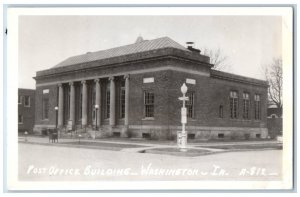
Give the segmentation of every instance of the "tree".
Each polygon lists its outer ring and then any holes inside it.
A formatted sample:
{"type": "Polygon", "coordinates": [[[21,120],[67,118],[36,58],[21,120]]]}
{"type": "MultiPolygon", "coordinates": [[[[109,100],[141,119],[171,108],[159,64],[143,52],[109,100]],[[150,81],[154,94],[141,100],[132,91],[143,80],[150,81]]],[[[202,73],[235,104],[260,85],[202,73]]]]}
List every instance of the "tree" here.
{"type": "Polygon", "coordinates": [[[269,85],[268,92],[269,100],[276,105],[279,111],[280,115],[282,115],[282,60],[279,58],[275,59],[273,59],[272,63],[266,66],[265,68],[265,72],[266,80],[268,81],[269,85]]]}
{"type": "Polygon", "coordinates": [[[212,69],[217,70],[223,71],[229,69],[230,69],[230,67],[228,63],[228,57],[222,53],[221,49],[219,48],[215,50],[206,48],[204,48],[203,53],[205,55],[210,57],[210,63],[213,64],[213,65],[212,69]]]}

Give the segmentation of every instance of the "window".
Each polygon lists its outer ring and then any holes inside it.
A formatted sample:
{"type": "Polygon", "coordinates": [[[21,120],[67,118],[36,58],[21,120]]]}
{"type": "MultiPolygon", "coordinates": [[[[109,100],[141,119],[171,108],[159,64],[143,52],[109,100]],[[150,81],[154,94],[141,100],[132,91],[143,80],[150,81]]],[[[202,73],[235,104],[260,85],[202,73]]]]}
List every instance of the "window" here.
{"type": "Polygon", "coordinates": [[[232,119],[236,119],[238,116],[237,109],[238,111],[238,95],[237,91],[231,91],[230,94],[230,116],[232,119]]]}
{"type": "Polygon", "coordinates": [[[150,133],[142,133],[142,138],[150,139],[151,137],[150,133]]]}
{"type": "Polygon", "coordinates": [[[153,117],[154,117],[154,93],[152,92],[145,91],[144,94],[144,100],[145,112],[145,116],[146,118],[153,117]]]}
{"type": "Polygon", "coordinates": [[[24,96],[24,106],[26,107],[30,107],[30,96],[24,96]]]}
{"type": "Polygon", "coordinates": [[[187,92],[187,94],[186,94],[189,99],[190,100],[186,101],[187,115],[188,118],[194,118],[194,92],[187,92]]]}
{"type": "Polygon", "coordinates": [[[23,124],[23,117],[20,113],[18,116],[18,124],[23,124]]]}
{"type": "Polygon", "coordinates": [[[256,138],[261,138],[261,134],[256,134],[256,138]]]}
{"type": "Polygon", "coordinates": [[[224,138],[224,133],[219,133],[218,136],[218,138],[224,138]]]}
{"type": "Polygon", "coordinates": [[[96,119],[96,107],[95,109],[96,101],[96,87],[94,84],[92,87],[92,118],[94,122],[96,119]]]}
{"type": "Polygon", "coordinates": [[[223,118],[223,106],[221,104],[219,107],[219,118],[223,118]]]}
{"type": "Polygon", "coordinates": [[[43,120],[48,119],[49,111],[49,98],[43,98],[42,105],[42,113],[43,111],[42,118],[45,119],[43,120]]]}
{"type": "Polygon", "coordinates": [[[188,139],[195,139],[195,134],[193,133],[188,133],[188,137],[187,135],[188,139]]]}
{"type": "Polygon", "coordinates": [[[123,84],[122,82],[122,86],[120,90],[120,118],[124,118],[125,116],[125,86],[124,88],[123,84]]]}
{"type": "Polygon", "coordinates": [[[243,93],[243,118],[245,119],[249,119],[249,108],[250,104],[249,95],[248,93],[243,93]]]}
{"type": "Polygon", "coordinates": [[[66,122],[68,121],[70,117],[70,112],[69,114],[70,108],[70,89],[67,85],[65,88],[64,86],[64,100],[63,98],[64,104],[63,103],[64,108],[63,112],[64,114],[64,121],[66,122]]]}
{"type": "Polygon", "coordinates": [[[79,101],[79,120],[83,119],[82,118],[82,86],[80,86],[80,90],[79,101]]]}
{"type": "Polygon", "coordinates": [[[110,118],[110,84],[108,81],[106,88],[106,118],[110,118]]]}
{"type": "Polygon", "coordinates": [[[254,112],[255,120],[260,120],[261,116],[260,118],[260,110],[261,112],[260,107],[260,95],[256,94],[254,96],[254,112]]]}
{"type": "Polygon", "coordinates": [[[18,97],[18,104],[22,104],[22,98],[23,98],[20,94],[18,97]]]}

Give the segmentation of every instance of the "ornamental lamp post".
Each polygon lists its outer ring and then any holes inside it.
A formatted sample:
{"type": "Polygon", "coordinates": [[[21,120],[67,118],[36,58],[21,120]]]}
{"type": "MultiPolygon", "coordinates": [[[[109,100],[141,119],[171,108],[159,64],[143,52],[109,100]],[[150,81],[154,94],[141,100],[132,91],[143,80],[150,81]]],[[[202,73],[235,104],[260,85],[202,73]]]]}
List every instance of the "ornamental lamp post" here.
{"type": "MultiPolygon", "coordinates": [[[[58,136],[58,128],[57,130],[58,126],[58,108],[59,110],[58,106],[54,106],[56,107],[54,108],[56,113],[56,132],[58,136]]],[[[60,136],[61,138],[61,134],[60,132],[60,136]]]]}
{"type": "Polygon", "coordinates": [[[178,133],[177,143],[180,149],[180,151],[184,152],[188,150],[186,149],[187,141],[187,134],[185,129],[185,125],[187,122],[187,110],[185,106],[185,102],[189,100],[189,99],[186,95],[188,89],[185,83],[183,83],[183,85],[181,87],[181,91],[183,95],[182,97],[179,97],[179,100],[183,101],[183,105],[181,109],[181,115],[182,131],[178,133]]]}
{"type": "Polygon", "coordinates": [[[95,111],[96,115],[95,113],[96,123],[95,136],[95,140],[96,138],[97,124],[97,115],[99,107],[100,106],[96,104],[95,107],[95,111]]]}
{"type": "Polygon", "coordinates": [[[24,132],[25,136],[25,142],[29,141],[27,139],[28,132],[26,131],[24,132]]]}
{"type": "Polygon", "coordinates": [[[54,108],[56,113],[56,128],[57,130],[58,118],[58,106],[54,106],[56,107],[54,108]]]}

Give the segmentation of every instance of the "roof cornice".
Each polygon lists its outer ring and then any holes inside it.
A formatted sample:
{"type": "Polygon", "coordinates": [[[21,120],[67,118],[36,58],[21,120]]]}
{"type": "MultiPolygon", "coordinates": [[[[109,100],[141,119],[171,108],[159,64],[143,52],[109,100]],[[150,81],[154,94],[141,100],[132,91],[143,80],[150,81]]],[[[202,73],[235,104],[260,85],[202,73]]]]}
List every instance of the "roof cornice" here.
{"type": "Polygon", "coordinates": [[[164,58],[171,58],[178,59],[195,63],[205,65],[209,68],[213,66],[209,63],[209,57],[203,55],[195,54],[178,49],[172,48],[165,48],[163,49],[159,49],[150,51],[127,55],[110,58],[84,63],[73,65],[61,67],[53,68],[41,71],[38,71],[36,77],[33,77],[36,79],[43,76],[47,76],[52,75],[66,73],[83,70],[98,69],[102,67],[110,67],[119,66],[131,63],[137,63],[145,61],[149,61],[158,60],[164,58]]]}

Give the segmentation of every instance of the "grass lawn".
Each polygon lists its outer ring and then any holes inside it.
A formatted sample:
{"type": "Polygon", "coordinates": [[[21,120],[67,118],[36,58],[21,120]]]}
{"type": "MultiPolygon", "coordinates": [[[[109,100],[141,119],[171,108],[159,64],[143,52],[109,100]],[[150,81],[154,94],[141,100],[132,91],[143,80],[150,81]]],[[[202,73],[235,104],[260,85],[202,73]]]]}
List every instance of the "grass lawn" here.
{"type": "Polygon", "coordinates": [[[148,153],[159,154],[163,154],[179,156],[186,156],[190,157],[193,156],[197,156],[204,155],[212,153],[212,152],[208,150],[192,149],[187,149],[187,151],[185,152],[180,151],[180,149],[178,148],[155,148],[151,149],[147,149],[140,153],[148,153]]]}
{"type": "Polygon", "coordinates": [[[59,144],[73,145],[78,146],[83,146],[87,148],[95,148],[109,150],[120,150],[124,148],[138,148],[147,147],[145,146],[138,145],[132,144],[122,144],[110,143],[92,142],[84,141],[80,141],[80,144],[79,141],[73,142],[64,142],[59,144]]]}
{"type": "Polygon", "coordinates": [[[271,143],[273,144],[241,144],[225,145],[221,145],[197,146],[197,147],[214,148],[218,149],[231,150],[240,149],[244,150],[248,149],[251,150],[268,149],[276,149],[281,150],[282,148],[282,144],[277,144],[271,143]]]}

